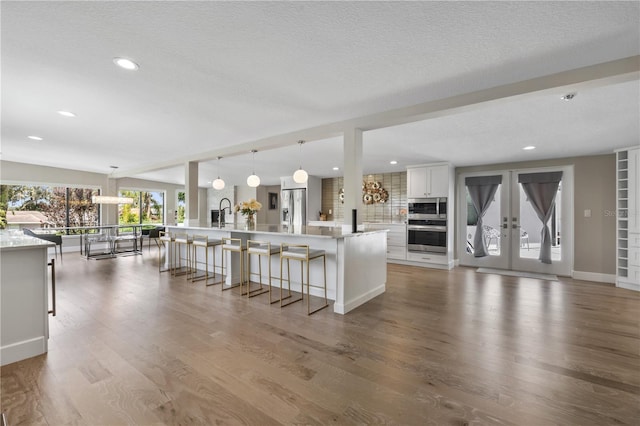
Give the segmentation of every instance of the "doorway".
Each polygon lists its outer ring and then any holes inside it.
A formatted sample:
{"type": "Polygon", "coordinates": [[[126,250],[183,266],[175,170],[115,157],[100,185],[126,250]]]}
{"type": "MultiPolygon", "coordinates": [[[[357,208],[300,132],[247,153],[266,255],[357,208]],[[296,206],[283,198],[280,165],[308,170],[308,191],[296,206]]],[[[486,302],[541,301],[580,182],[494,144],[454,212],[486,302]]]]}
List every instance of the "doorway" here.
{"type": "Polygon", "coordinates": [[[536,168],[461,174],[458,184],[458,257],[461,265],[570,276],[573,265],[573,167],[536,168]]]}

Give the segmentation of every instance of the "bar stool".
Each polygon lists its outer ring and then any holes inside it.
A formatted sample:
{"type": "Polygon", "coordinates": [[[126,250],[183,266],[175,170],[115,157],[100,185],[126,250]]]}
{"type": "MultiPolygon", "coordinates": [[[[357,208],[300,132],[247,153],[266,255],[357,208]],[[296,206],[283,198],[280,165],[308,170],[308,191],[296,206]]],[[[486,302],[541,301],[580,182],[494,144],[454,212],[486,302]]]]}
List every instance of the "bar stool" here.
{"type": "Polygon", "coordinates": [[[193,242],[193,237],[188,235],[187,233],[174,233],[174,260],[177,255],[177,261],[174,261],[173,277],[174,276],[182,275],[186,274],[186,278],[190,280],[191,270],[191,261],[190,257],[191,253],[191,246],[193,242]],[[186,258],[181,255],[181,246],[184,245],[186,258]],[[182,270],[182,259],[186,260],[186,264],[184,272],[182,270]]]}
{"type": "Polygon", "coordinates": [[[238,238],[222,237],[222,257],[221,280],[220,282],[222,291],[228,290],[240,286],[240,291],[241,295],[246,294],[242,292],[242,287],[244,283],[244,259],[247,248],[242,245],[242,240],[238,238]],[[234,253],[239,253],[240,257],[240,284],[232,284],[228,286],[225,286],[224,281],[226,278],[225,273],[224,275],[227,259],[227,254],[231,254],[234,253]]]}
{"type": "Polygon", "coordinates": [[[194,235],[192,245],[192,255],[191,257],[193,274],[191,276],[191,282],[202,280],[205,279],[205,285],[208,286],[218,284],[217,282],[209,283],[209,268],[208,270],[209,262],[209,248],[213,249],[213,277],[215,280],[216,262],[216,247],[221,246],[223,242],[219,239],[210,239],[205,235],[194,235]],[[203,276],[198,276],[197,269],[198,264],[203,262],[198,262],[197,254],[198,248],[204,248],[205,254],[205,272],[203,276]]]}
{"type": "Polygon", "coordinates": [[[252,297],[257,296],[269,292],[269,303],[272,304],[277,302],[280,300],[272,300],[272,293],[271,289],[272,285],[271,264],[271,256],[280,253],[280,246],[272,246],[270,242],[254,240],[247,240],[247,276],[248,280],[247,287],[248,289],[247,296],[252,297]],[[251,281],[251,275],[257,275],[251,272],[251,255],[257,255],[258,257],[259,280],[260,288],[253,290],[250,289],[251,281]],[[267,256],[268,268],[268,290],[263,289],[262,276],[262,257],[267,256]]]}
{"type": "MultiPolygon", "coordinates": [[[[307,306],[308,316],[329,306],[327,300],[326,275],[326,255],[324,250],[310,249],[308,245],[294,244],[285,244],[281,244],[280,261],[280,306],[283,307],[304,299],[304,279],[303,266],[306,261],[307,295],[307,306]],[[324,284],[322,288],[324,289],[324,304],[312,311],[310,307],[310,287],[311,287],[309,274],[310,268],[310,261],[316,259],[323,258],[323,266],[324,284]],[[297,260],[301,262],[301,297],[283,304],[282,290],[283,274],[283,268],[282,264],[285,259],[287,260],[287,271],[288,293],[287,297],[291,297],[290,280],[290,260],[297,260]]],[[[317,284],[312,287],[321,288],[317,284]]]]}
{"type": "Polygon", "coordinates": [[[173,254],[175,242],[175,237],[171,232],[160,231],[159,238],[162,245],[167,247],[166,254],[168,268],[162,270],[162,251],[159,247],[158,254],[158,267],[160,273],[169,271],[169,272],[173,273],[173,254]]]}

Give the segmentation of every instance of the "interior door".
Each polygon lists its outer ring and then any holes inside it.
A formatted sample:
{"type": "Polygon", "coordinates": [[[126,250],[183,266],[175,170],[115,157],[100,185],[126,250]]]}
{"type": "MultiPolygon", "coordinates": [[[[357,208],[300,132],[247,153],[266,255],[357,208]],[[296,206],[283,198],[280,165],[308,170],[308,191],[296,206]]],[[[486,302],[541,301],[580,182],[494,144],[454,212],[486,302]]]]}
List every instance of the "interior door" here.
{"type": "MultiPolygon", "coordinates": [[[[465,266],[486,267],[519,271],[565,275],[570,276],[573,264],[573,166],[552,168],[526,169],[466,174],[461,175],[458,184],[458,256],[460,264],[465,266]],[[540,255],[543,250],[543,225],[535,206],[529,196],[537,197],[536,192],[528,194],[524,187],[528,184],[519,182],[528,178],[534,181],[547,179],[549,174],[561,174],[556,191],[541,192],[547,200],[545,213],[547,213],[547,237],[552,243],[546,247],[549,259],[541,262],[540,255]],[[496,182],[499,176],[500,183],[491,200],[485,199],[483,206],[474,205],[474,191],[472,182],[475,180],[496,182]],[[478,240],[478,211],[481,207],[485,209],[481,219],[482,237],[478,240]],[[478,244],[484,244],[484,249],[477,250],[478,244]]],[[[544,182],[536,186],[546,187],[544,182]]]]}

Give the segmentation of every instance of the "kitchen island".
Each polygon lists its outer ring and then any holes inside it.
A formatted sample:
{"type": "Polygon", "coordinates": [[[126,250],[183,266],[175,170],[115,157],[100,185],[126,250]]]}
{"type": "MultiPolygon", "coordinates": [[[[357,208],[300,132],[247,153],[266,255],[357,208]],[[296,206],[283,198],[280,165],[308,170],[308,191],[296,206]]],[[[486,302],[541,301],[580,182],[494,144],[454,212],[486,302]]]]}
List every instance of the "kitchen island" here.
{"type": "Polygon", "coordinates": [[[20,231],[1,231],[0,236],[1,272],[0,277],[0,321],[1,325],[0,344],[0,365],[5,365],[45,353],[48,349],[48,247],[55,247],[54,243],[25,235],[20,231]]]}
{"type": "MultiPolygon", "coordinates": [[[[320,249],[326,251],[327,297],[334,301],[334,313],[345,314],[381,294],[385,291],[387,274],[386,265],[386,257],[387,245],[386,230],[379,230],[354,233],[345,233],[339,228],[304,226],[297,228],[289,228],[278,225],[256,225],[254,229],[247,229],[239,225],[228,225],[220,228],[194,227],[166,227],[169,232],[187,233],[191,235],[205,235],[213,239],[228,237],[241,239],[244,246],[247,240],[257,240],[269,242],[273,245],[288,244],[307,244],[312,249],[320,249]]],[[[301,291],[299,262],[291,262],[291,288],[295,291],[301,291]]],[[[311,284],[322,283],[322,262],[311,262],[311,284]]],[[[239,257],[234,255],[231,263],[233,272],[226,277],[228,285],[239,280],[239,257]]],[[[272,285],[279,287],[280,261],[277,255],[272,257],[272,274],[279,279],[272,279],[272,285]]],[[[251,273],[259,274],[257,261],[252,261],[251,273]]],[[[267,268],[263,267],[262,281],[268,283],[267,268]]],[[[311,288],[312,295],[321,296],[321,289],[311,288]]],[[[199,253],[197,262],[204,262],[204,253],[199,253]]],[[[252,275],[255,282],[259,277],[252,275]]],[[[214,267],[210,258],[210,268],[214,267]]],[[[220,265],[220,260],[215,264],[220,265]]]]}

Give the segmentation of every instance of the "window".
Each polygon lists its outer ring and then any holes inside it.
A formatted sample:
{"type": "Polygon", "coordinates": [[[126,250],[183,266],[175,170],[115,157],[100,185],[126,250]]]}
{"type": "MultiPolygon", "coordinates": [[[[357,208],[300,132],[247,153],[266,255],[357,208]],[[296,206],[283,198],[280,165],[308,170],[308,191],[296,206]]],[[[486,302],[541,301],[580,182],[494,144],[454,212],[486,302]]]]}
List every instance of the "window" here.
{"type": "Polygon", "coordinates": [[[164,223],[164,192],[150,191],[123,190],[119,192],[119,196],[132,198],[133,202],[129,204],[119,204],[118,208],[119,222],[120,225],[127,224],[160,224],[164,223]]]}
{"type": "Polygon", "coordinates": [[[100,220],[98,205],[91,202],[91,197],[100,193],[99,189],[89,188],[63,187],[55,187],[44,185],[0,185],[0,227],[14,228],[67,227],[92,226],[98,225],[100,220]]]}
{"type": "Polygon", "coordinates": [[[180,225],[184,224],[185,214],[186,201],[186,197],[185,192],[181,191],[177,193],[177,203],[176,218],[176,222],[179,226],[180,225]]]}

